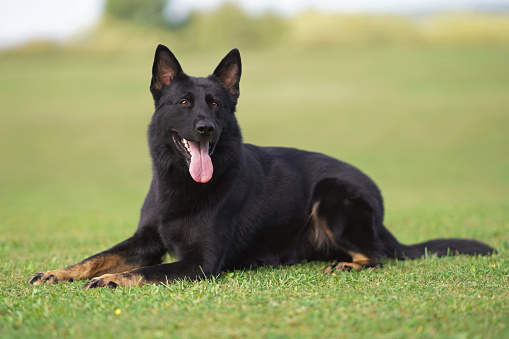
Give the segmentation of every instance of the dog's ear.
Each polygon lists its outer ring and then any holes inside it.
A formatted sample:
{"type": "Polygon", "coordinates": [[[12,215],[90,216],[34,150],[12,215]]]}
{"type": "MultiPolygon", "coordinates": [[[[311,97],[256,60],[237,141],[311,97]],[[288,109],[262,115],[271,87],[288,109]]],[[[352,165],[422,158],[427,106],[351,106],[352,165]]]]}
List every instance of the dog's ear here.
{"type": "Polygon", "coordinates": [[[178,61],[172,52],[165,46],[160,44],[157,48],[155,54],[154,61],[152,69],[152,77],[151,81],[150,90],[154,97],[155,100],[161,89],[165,86],[169,85],[175,77],[183,73],[182,69],[178,61]]]}
{"type": "Polygon", "coordinates": [[[220,63],[216,68],[213,75],[219,78],[227,90],[237,99],[240,93],[239,88],[239,84],[242,70],[240,53],[239,53],[238,49],[233,49],[224,57],[220,63]]]}

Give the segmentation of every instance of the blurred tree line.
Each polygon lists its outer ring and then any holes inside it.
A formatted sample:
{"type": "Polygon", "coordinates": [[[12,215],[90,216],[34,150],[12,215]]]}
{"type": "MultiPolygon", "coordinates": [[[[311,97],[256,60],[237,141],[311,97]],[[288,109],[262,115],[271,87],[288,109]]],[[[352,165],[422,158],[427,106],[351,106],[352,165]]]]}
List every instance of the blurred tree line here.
{"type": "Polygon", "coordinates": [[[167,21],[164,16],[164,11],[168,3],[168,0],[107,0],[105,7],[105,14],[110,17],[122,20],[130,21],[134,23],[146,26],[165,26],[167,21]]]}
{"type": "Polygon", "coordinates": [[[171,20],[172,13],[168,9],[168,0],[107,0],[103,22],[94,38],[96,43],[104,48],[113,48],[121,42],[128,48],[145,48],[144,43],[151,46],[156,42],[164,42],[179,48],[201,49],[238,47],[243,48],[267,47],[282,44],[306,47],[330,47],[344,45],[422,44],[509,44],[509,15],[505,13],[445,13],[428,16],[374,15],[344,15],[309,11],[290,18],[281,17],[269,12],[255,16],[250,16],[232,3],[225,3],[215,11],[193,13],[183,21],[175,22],[171,20]]]}
{"type": "Polygon", "coordinates": [[[155,28],[167,30],[182,44],[186,41],[193,41],[193,44],[198,44],[204,46],[230,46],[235,45],[240,47],[269,45],[275,43],[282,37],[286,27],[283,19],[271,13],[267,13],[258,17],[251,17],[245,14],[239,7],[227,3],[214,13],[192,13],[187,19],[176,22],[172,19],[172,13],[165,10],[169,4],[169,0],[107,0],[105,8],[105,15],[109,22],[113,21],[127,22],[148,28],[155,28]]]}

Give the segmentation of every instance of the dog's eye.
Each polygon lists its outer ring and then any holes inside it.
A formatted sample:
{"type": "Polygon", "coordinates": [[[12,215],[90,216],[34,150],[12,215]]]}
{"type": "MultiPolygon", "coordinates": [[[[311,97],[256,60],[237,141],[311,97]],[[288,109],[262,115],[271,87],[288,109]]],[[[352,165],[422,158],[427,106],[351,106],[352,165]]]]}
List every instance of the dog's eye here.
{"type": "Polygon", "coordinates": [[[213,108],[215,108],[219,107],[219,103],[217,101],[213,101],[211,104],[212,109],[213,108]]]}
{"type": "Polygon", "coordinates": [[[189,101],[185,99],[182,100],[178,103],[183,106],[187,106],[189,105],[189,101]]]}

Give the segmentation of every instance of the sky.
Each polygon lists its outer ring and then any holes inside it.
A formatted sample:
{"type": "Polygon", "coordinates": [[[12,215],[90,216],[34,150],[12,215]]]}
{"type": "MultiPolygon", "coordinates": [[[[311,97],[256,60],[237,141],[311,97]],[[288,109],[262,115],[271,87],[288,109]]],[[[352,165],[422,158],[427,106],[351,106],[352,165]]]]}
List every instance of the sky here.
{"type": "MultiPolygon", "coordinates": [[[[24,44],[32,40],[42,40],[62,41],[96,24],[100,19],[106,0],[0,0],[0,50],[24,44]]],[[[282,15],[292,15],[309,8],[330,12],[356,13],[369,12],[396,13],[411,13],[435,10],[467,9],[490,6],[505,6],[509,9],[509,0],[229,0],[236,3],[250,13],[259,14],[268,9],[282,15]]],[[[185,17],[191,10],[210,10],[219,6],[224,0],[171,0],[169,10],[175,17],[180,18],[185,17]]]]}

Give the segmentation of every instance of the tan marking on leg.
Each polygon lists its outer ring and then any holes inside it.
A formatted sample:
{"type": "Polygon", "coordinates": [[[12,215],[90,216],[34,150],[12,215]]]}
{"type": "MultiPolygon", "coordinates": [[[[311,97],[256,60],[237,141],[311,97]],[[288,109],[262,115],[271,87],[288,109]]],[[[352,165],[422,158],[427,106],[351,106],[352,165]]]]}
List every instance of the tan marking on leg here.
{"type": "Polygon", "coordinates": [[[34,285],[39,285],[45,283],[52,283],[65,282],[84,279],[89,279],[96,276],[102,275],[106,273],[119,273],[128,271],[138,267],[136,266],[127,264],[122,256],[115,254],[105,254],[92,258],[86,259],[77,264],[61,269],[38,273],[31,277],[28,283],[34,285]]]}
{"type": "Polygon", "coordinates": [[[360,271],[363,267],[363,266],[357,263],[351,262],[341,262],[337,264],[336,269],[337,270],[339,269],[343,271],[353,269],[357,271],[360,271]]]}
{"type": "Polygon", "coordinates": [[[338,270],[344,271],[353,269],[357,271],[361,270],[366,266],[371,267],[377,265],[378,261],[377,259],[367,257],[367,256],[361,253],[352,251],[346,251],[352,258],[352,262],[341,262],[327,266],[323,273],[330,273],[333,269],[338,270]]]}
{"type": "Polygon", "coordinates": [[[348,255],[352,256],[352,262],[364,266],[372,266],[377,264],[378,260],[371,258],[368,257],[361,253],[352,251],[348,251],[348,255]]]}
{"type": "Polygon", "coordinates": [[[318,210],[319,202],[315,202],[313,206],[310,216],[311,217],[310,224],[310,240],[315,247],[319,249],[323,248],[327,249],[331,246],[338,247],[333,235],[333,234],[326,221],[318,215],[318,210]]]}

